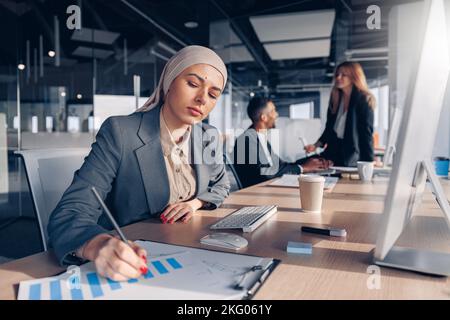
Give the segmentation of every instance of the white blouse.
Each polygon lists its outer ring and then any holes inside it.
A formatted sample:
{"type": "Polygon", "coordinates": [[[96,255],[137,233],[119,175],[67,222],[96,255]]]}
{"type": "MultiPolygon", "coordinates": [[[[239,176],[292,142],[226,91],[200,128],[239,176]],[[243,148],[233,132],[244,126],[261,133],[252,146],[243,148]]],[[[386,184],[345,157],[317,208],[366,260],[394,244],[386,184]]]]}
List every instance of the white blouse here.
{"type": "Polygon", "coordinates": [[[344,111],[344,105],[343,100],[345,99],[341,99],[341,100],[338,111],[335,124],[334,125],[334,131],[335,131],[338,138],[343,139],[344,137],[346,122],[347,115],[348,111],[344,111]]]}

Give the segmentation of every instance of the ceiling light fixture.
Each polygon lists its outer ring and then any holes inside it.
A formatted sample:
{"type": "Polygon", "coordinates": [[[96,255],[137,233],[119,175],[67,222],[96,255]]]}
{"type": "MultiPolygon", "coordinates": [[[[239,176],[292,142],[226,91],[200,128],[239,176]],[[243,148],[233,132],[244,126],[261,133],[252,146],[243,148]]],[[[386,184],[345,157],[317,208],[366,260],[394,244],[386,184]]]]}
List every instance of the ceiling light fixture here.
{"type": "Polygon", "coordinates": [[[198,23],[195,21],[188,21],[184,23],[184,25],[186,28],[193,29],[198,27],[198,23]]]}

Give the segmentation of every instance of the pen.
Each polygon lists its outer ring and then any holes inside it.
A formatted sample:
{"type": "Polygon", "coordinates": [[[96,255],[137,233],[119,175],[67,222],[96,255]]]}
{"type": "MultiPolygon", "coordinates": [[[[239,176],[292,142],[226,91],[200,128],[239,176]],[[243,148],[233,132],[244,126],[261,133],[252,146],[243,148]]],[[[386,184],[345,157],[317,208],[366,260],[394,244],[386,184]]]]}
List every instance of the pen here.
{"type": "Polygon", "coordinates": [[[306,226],[302,226],[301,228],[302,232],[306,232],[310,233],[321,234],[331,236],[342,237],[346,237],[347,233],[345,229],[340,229],[327,227],[323,228],[310,227],[306,226]]]}
{"type": "Polygon", "coordinates": [[[248,270],[241,279],[238,284],[235,285],[234,289],[239,290],[245,289],[247,297],[248,298],[254,295],[258,289],[262,284],[270,273],[273,268],[276,264],[272,258],[272,260],[265,268],[261,265],[255,266],[248,270]],[[247,287],[244,287],[242,283],[246,276],[251,272],[255,272],[256,271],[262,271],[261,275],[256,278],[255,282],[246,288],[247,287]]]}
{"type": "Polygon", "coordinates": [[[248,296],[253,296],[265,280],[271,271],[273,264],[274,266],[273,260],[267,267],[260,277],[259,277],[249,290],[247,292],[248,296]]]}
{"type": "Polygon", "coordinates": [[[258,266],[254,266],[247,271],[243,274],[241,280],[235,285],[234,289],[239,290],[245,289],[244,288],[242,285],[242,284],[246,278],[249,273],[252,272],[259,270],[262,270],[262,266],[260,265],[256,265],[258,266]]]}
{"type": "MultiPolygon", "coordinates": [[[[103,209],[119,235],[122,241],[132,249],[133,249],[117,223],[111,213],[98,193],[95,187],[90,188],[93,192],[97,200],[100,204],[103,209]]],[[[141,267],[140,269],[141,273],[145,275],[148,271],[148,267],[141,267]]],[[[142,258],[146,263],[146,258],[142,256],[142,258]]]]}
{"type": "Polygon", "coordinates": [[[90,188],[93,192],[97,200],[100,204],[103,209],[119,235],[122,241],[129,245],[129,243],[127,239],[123,233],[122,232],[119,226],[115,220],[111,213],[98,193],[95,187],[90,188]]]}

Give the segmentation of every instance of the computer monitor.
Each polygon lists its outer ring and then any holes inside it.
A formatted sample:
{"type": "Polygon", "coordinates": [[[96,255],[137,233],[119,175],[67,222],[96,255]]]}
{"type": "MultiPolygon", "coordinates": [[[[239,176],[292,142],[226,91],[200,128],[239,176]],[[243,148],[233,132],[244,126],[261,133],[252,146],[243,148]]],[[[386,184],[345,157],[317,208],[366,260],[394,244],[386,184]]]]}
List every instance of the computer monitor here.
{"type": "Polygon", "coordinates": [[[430,180],[439,203],[444,212],[447,223],[450,228],[450,207],[438,179],[435,174],[431,160],[434,143],[445,92],[448,80],[450,66],[444,4],[442,0],[425,0],[424,5],[421,32],[418,36],[418,52],[414,53],[415,57],[412,64],[412,75],[405,102],[405,106],[400,124],[396,147],[396,155],[394,159],[385,205],[374,254],[374,260],[376,264],[380,265],[439,275],[450,275],[450,254],[406,248],[393,247],[396,241],[409,221],[414,210],[420,202],[421,196],[425,188],[426,178],[430,180]]]}

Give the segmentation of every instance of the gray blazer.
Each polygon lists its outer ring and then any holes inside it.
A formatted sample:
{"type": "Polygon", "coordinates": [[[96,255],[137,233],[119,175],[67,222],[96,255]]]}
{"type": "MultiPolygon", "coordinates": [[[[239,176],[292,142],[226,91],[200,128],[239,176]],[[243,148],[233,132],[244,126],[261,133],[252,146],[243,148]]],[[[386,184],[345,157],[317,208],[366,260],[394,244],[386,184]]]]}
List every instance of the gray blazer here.
{"type": "MultiPolygon", "coordinates": [[[[120,226],[159,215],[168,204],[170,191],[167,173],[160,140],[159,106],[148,112],[139,112],[126,116],[109,117],[103,124],[96,137],[96,142],[92,144],[92,149],[80,169],[75,172],[73,181],[52,213],[48,224],[49,241],[61,265],[80,262],[72,253],[93,237],[112,229],[112,225],[102,211],[90,188],[94,185],[120,226]]],[[[195,197],[208,203],[207,209],[214,209],[220,205],[228,195],[230,186],[222,159],[222,151],[220,147],[212,147],[219,134],[216,129],[202,122],[193,126],[191,138],[191,160],[202,155],[205,150],[210,150],[221,161],[193,164],[197,183],[195,197]],[[212,137],[210,129],[217,137],[212,137]]]]}

